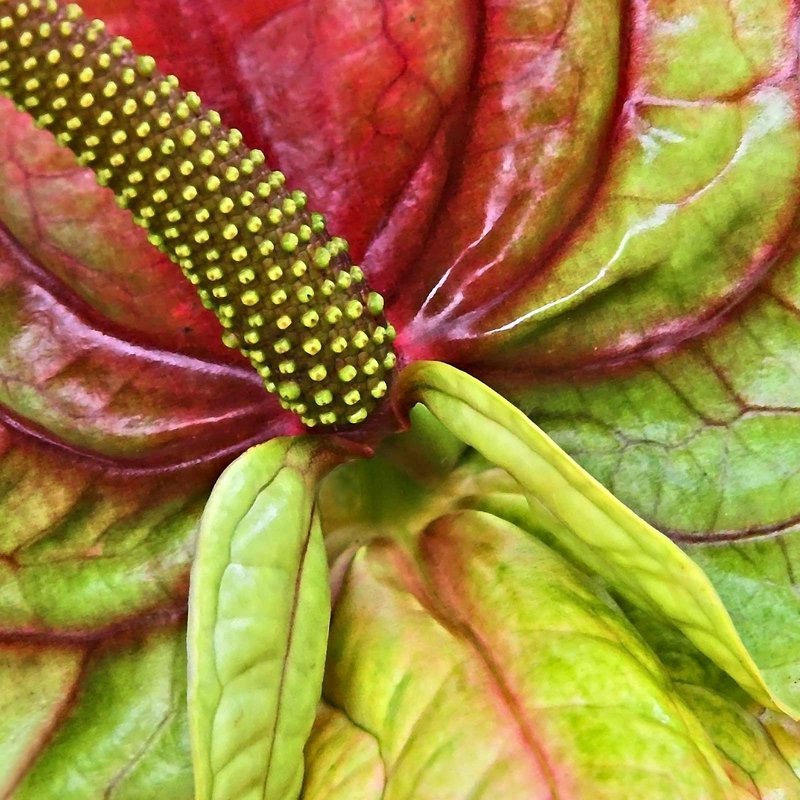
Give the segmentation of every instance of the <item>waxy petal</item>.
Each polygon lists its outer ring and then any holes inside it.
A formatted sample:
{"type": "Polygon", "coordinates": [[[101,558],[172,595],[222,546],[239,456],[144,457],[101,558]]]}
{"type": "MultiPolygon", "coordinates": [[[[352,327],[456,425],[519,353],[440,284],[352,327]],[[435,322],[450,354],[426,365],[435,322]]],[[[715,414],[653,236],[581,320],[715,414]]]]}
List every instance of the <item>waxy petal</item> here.
{"type": "Polygon", "coordinates": [[[410,278],[397,287],[398,314],[411,352],[425,345],[446,348],[483,327],[472,322],[473,311],[496,302],[498,295],[515,288],[522,276],[531,281],[543,268],[533,262],[532,254],[550,248],[567,230],[572,218],[590,195],[603,162],[620,89],[617,82],[625,33],[616,2],[609,0],[550,1],[543,3],[487,2],[483,12],[483,55],[475,77],[469,129],[445,198],[410,278]]]}
{"type": "Polygon", "coordinates": [[[723,548],[692,546],[687,550],[710,578],[726,605],[745,643],[771,685],[783,687],[783,695],[796,704],[800,703],[800,637],[797,632],[800,621],[800,601],[798,597],[796,571],[800,558],[800,538],[795,531],[776,538],[731,543],[723,548]]]}
{"type": "Polygon", "coordinates": [[[784,716],[766,711],[759,716],[762,722],[782,756],[798,777],[800,778],[800,723],[789,719],[784,716]]]}
{"type": "MultiPolygon", "coordinates": [[[[282,2],[251,9],[239,28],[242,37],[236,57],[259,112],[260,134],[274,160],[296,184],[313,187],[314,202],[324,211],[332,229],[346,231],[355,259],[361,259],[372,236],[383,228],[396,202],[406,196],[407,185],[432,157],[431,171],[440,172],[446,164],[438,137],[454,138],[462,118],[466,87],[473,70],[479,19],[473,4],[463,0],[443,0],[433,9],[425,0],[403,0],[389,3],[378,0],[313,0],[307,3],[282,2]],[[316,75],[312,82],[303,77],[309,73],[316,75]]],[[[378,287],[381,274],[394,281],[401,266],[390,254],[395,243],[407,254],[414,243],[402,243],[402,238],[419,238],[419,232],[407,225],[383,242],[382,251],[392,263],[378,265],[375,277],[378,287]]],[[[442,188],[434,174],[414,187],[422,190],[407,199],[432,210],[442,188]]],[[[452,142],[444,151],[453,156],[452,142]]]]}
{"type": "Polygon", "coordinates": [[[786,290],[799,273],[797,261],[781,277],[783,296],[766,286],[740,317],[725,320],[709,335],[673,353],[645,360],[639,369],[621,368],[606,376],[602,372],[580,375],[570,385],[553,376],[541,378],[536,387],[514,389],[511,397],[617,496],[674,539],[686,542],[740,540],[792,530],[800,513],[796,493],[800,429],[795,398],[799,390],[797,340],[800,333],[796,307],[800,294],[786,290]]]}
{"type": "MultiPolygon", "coordinates": [[[[177,74],[322,203],[389,298],[407,356],[448,356],[486,375],[532,412],[599,477],[656,525],[685,540],[793,531],[796,396],[793,352],[796,272],[790,268],[797,185],[796,10],[783,0],[645,0],[623,8],[602,0],[464,3],[378,3],[204,2],[89,0],[85,6],[177,74]]],[[[239,356],[222,352],[213,329],[170,264],[154,254],[106,194],[22,117],[0,108],[0,219],[15,241],[8,252],[29,271],[10,285],[0,365],[13,442],[3,454],[4,514],[32,513],[31,527],[9,525],[1,598],[12,634],[39,635],[116,635],[117,625],[160,619],[181,604],[197,511],[214,472],[249,441],[292,431],[235,368],[239,356]],[[75,362],[64,342],[82,344],[75,362]]],[[[747,611],[737,561],[716,560],[715,581],[735,614],[751,622],[756,649],[770,657],[783,684],[791,683],[793,666],[781,665],[781,613],[794,614],[791,539],[777,591],[769,578],[781,538],[756,555],[757,614],[747,611]]],[[[38,777],[36,798],[51,789],[38,777]]]]}
{"type": "Polygon", "coordinates": [[[127,469],[83,457],[35,441],[13,429],[0,428],[0,514],[4,520],[0,540],[0,635],[82,635],[152,618],[154,622],[184,607],[188,588],[188,572],[199,518],[219,464],[202,465],[178,472],[181,481],[175,481],[175,471],[127,469]]]}
{"type": "MultiPolygon", "coordinates": [[[[57,441],[103,456],[171,463],[193,460],[223,450],[268,436],[276,415],[274,403],[268,403],[257,376],[244,370],[142,346],[97,329],[96,322],[86,308],[76,309],[60,301],[59,289],[33,268],[6,238],[5,258],[0,263],[0,377],[0,402],[21,422],[43,431],[57,441]]],[[[279,430],[292,431],[292,421],[281,421],[279,430]]]]}
{"type": "Polygon", "coordinates": [[[81,670],[84,652],[77,646],[18,646],[2,644],[0,648],[0,710],[2,714],[0,737],[3,758],[0,770],[0,790],[7,797],[45,743],[70,701],[70,697],[81,670]]]}
{"type": "MultiPolygon", "coordinates": [[[[451,282],[446,258],[438,280],[431,282],[422,306],[412,300],[407,309],[414,319],[405,329],[410,348],[463,362],[519,367],[523,360],[538,368],[562,369],[668,340],[741,298],[767,271],[789,233],[797,200],[797,175],[800,164],[793,11],[783,0],[763,2],[757,15],[743,7],[732,10],[721,0],[699,4],[638,3],[628,11],[601,12],[594,3],[587,31],[611,37],[624,14],[626,51],[614,65],[620,94],[612,134],[603,144],[608,159],[593,184],[585,179],[579,184],[592,190],[577,214],[561,201],[566,234],[550,246],[529,246],[522,260],[485,258],[451,282]],[[697,53],[718,78],[698,89],[697,53]],[[447,342],[436,332],[447,329],[447,342]],[[669,68],[662,67],[668,52],[669,68]]],[[[531,173],[523,161],[511,158],[506,167],[525,177],[531,173]]],[[[527,226],[509,238],[517,248],[530,232],[527,226]]],[[[493,199],[488,194],[469,218],[482,215],[493,199]]],[[[570,9],[569,23],[580,18],[582,3],[570,9]]],[[[502,226],[484,227],[486,237],[498,234],[502,226]]],[[[472,184],[466,172],[460,178],[468,185],[472,184]]],[[[587,81],[594,91],[601,81],[587,81]]]]}
{"type": "Polygon", "coordinates": [[[3,248],[24,252],[24,261],[49,273],[33,272],[31,281],[44,284],[51,275],[63,301],[78,298],[95,312],[94,323],[125,330],[125,335],[161,348],[204,357],[209,356],[231,360],[231,354],[220,342],[218,324],[197,302],[195,291],[182,279],[175,266],[148,244],[145,233],[133,224],[128,213],[117,206],[111,193],[98,187],[91,171],[79,166],[71,154],[57,145],[51,134],[35,129],[29,117],[14,110],[8,100],[0,97],[0,221],[15,243],[5,242],[3,248]]]}

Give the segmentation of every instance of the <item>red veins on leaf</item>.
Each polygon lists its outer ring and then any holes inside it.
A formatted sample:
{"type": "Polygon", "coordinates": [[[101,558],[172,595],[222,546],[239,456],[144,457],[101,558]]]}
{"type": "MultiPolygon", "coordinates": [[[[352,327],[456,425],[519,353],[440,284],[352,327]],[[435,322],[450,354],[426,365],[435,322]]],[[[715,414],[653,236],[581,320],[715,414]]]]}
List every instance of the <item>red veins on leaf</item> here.
{"type": "MultiPolygon", "coordinates": [[[[797,75],[798,8],[794,0],[391,0],[87,0],[81,5],[196,92],[325,213],[330,231],[347,238],[397,329],[400,361],[434,358],[460,365],[505,392],[625,502],[661,529],[684,541],[731,540],[795,531],[800,517],[800,263],[796,222],[800,181],[800,120],[797,75]]],[[[0,778],[0,795],[26,779],[33,797],[52,764],[76,764],[69,737],[89,719],[116,724],[105,708],[118,664],[143,651],[142,687],[158,675],[182,675],[187,577],[199,515],[216,476],[247,445],[300,431],[294,416],[282,411],[241,357],[221,345],[219,326],[174,265],[159,254],[91,174],[7,102],[0,99],[0,569],[0,647],[7,674],[58,672],[21,735],[17,761],[0,778]]],[[[178,681],[153,706],[153,725],[169,746],[176,746],[185,687],[178,681]]],[[[118,777],[80,772],[105,787],[118,777]]]]}
{"type": "MultiPolygon", "coordinates": [[[[798,302],[787,274],[796,251],[794,228],[800,160],[794,6],[772,3],[756,18],[747,4],[601,0],[485,2],[411,0],[186,2],[182,0],[87,0],[82,6],[194,89],[296,186],[305,189],[387,300],[387,315],[397,328],[400,359],[439,358],[471,370],[514,398],[556,432],[585,410],[565,401],[556,409],[535,392],[596,390],[602,405],[605,380],[627,379],[659,358],[668,377],[671,357],[711,331],[722,331],[765,294],[791,313],[798,302]]],[[[237,452],[254,442],[299,431],[294,417],[281,411],[242,359],[221,345],[217,323],[199,304],[191,287],[73,157],[4,100],[0,106],[0,396],[5,421],[1,456],[16,487],[26,469],[32,486],[17,501],[18,508],[39,508],[36,483],[57,487],[62,504],[35,529],[11,538],[4,552],[19,576],[34,561],[66,556],[77,564],[110,547],[108,530],[185,506],[237,452]],[[53,528],[83,504],[96,524],[91,533],[52,544],[53,528]],[[161,495],[145,489],[164,475],[161,495]]],[[[698,350],[740,414],[795,405],[752,389],[723,358],[698,350]]],[[[718,521],[660,519],[659,505],[632,495],[627,499],[660,526],[680,530],[727,529],[724,508],[718,521]]],[[[21,615],[20,629],[49,628],[44,598],[21,615]]],[[[717,407],[695,409],[703,425],[727,425],[717,407]]],[[[578,455],[593,452],[591,439],[572,448],[578,455]]],[[[774,525],[791,516],[781,507],[774,525]]]]}

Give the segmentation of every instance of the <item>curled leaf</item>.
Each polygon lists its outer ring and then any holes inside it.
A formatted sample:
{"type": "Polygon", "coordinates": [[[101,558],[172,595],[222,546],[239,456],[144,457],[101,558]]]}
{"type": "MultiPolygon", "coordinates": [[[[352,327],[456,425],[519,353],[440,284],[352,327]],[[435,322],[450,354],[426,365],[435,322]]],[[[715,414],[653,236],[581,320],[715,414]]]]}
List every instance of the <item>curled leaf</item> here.
{"type": "Polygon", "coordinates": [[[514,477],[524,489],[531,508],[570,556],[606,581],[610,587],[642,609],[679,628],[689,640],[753,696],[765,704],[798,716],[779,692],[769,686],[740,637],[726,609],[704,572],[666,537],[639,518],[582,469],[520,411],[477,380],[452,367],[440,363],[418,362],[404,371],[396,393],[403,408],[420,401],[459,438],[514,477]]]}
{"type": "Polygon", "coordinates": [[[189,628],[189,708],[197,800],[285,800],[298,796],[303,776],[302,751],[312,725],[320,692],[328,628],[330,600],[326,557],[316,510],[316,480],[337,460],[321,439],[276,439],[247,451],[227,468],[214,488],[203,516],[191,581],[189,628]]]}

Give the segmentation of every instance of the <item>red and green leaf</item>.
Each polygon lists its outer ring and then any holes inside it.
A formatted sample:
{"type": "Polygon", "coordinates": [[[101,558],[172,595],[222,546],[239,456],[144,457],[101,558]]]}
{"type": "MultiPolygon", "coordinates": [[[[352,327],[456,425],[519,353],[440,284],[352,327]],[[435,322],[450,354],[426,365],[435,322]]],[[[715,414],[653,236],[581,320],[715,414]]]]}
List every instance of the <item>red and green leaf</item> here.
{"type": "MultiPolygon", "coordinates": [[[[748,647],[770,680],[792,690],[800,668],[797,586],[800,450],[797,213],[800,136],[797,88],[797,8],[790,0],[484,1],[404,2],[187,2],[183,0],[86,0],[82,6],[175,73],[312,197],[386,299],[404,357],[448,360],[483,378],[518,404],[600,481],[649,522],[684,546],[713,580],[748,647]]],[[[149,757],[169,772],[167,796],[189,797],[182,709],[174,709],[184,669],[176,655],[198,518],[216,476],[247,445],[298,431],[239,358],[219,344],[217,327],[173,265],[155,251],[92,176],[5,101],[0,101],[0,652],[6,729],[19,734],[0,774],[0,794],[45,798],[51,779],[80,797],[165,797],[146,785],[149,757]],[[128,679],[158,695],[158,702],[121,696],[107,715],[100,699],[128,679]],[[127,721],[129,745],[110,755],[104,740],[127,721]],[[66,772],[78,756],[93,765],[85,784],[66,772]]],[[[332,708],[320,718],[310,747],[333,760],[327,733],[335,727],[352,740],[366,785],[381,781],[380,752],[366,733],[332,708]]],[[[314,761],[307,786],[322,779],[314,761]]]]}

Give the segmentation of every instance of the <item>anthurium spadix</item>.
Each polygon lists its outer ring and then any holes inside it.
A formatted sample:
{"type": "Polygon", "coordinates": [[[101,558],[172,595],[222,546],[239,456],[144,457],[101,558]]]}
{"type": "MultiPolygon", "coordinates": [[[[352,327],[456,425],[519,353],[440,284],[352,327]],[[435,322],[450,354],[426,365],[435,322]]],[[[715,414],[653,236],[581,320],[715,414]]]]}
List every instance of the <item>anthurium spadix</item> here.
{"type": "MultiPolygon", "coordinates": [[[[148,56],[73,5],[43,0],[0,5],[0,89],[43,129],[40,147],[68,147],[104,188],[87,193],[115,202],[147,231],[149,258],[160,249],[198,292],[200,302],[159,300],[174,316],[142,321],[140,292],[102,288],[38,233],[25,243],[62,284],[38,277],[6,302],[11,317],[43,357],[18,363],[23,391],[3,390],[23,437],[41,425],[58,439],[17,457],[42,472],[62,457],[77,467],[46,507],[46,484],[26,490],[48,535],[9,533],[12,554],[1,617],[8,630],[2,676],[8,731],[1,790],[13,797],[333,798],[586,797],[796,797],[797,647],[766,641],[776,616],[749,616],[724,559],[700,552],[726,602],[691,557],[617,500],[515,407],[468,373],[425,357],[443,355],[491,374],[525,406],[549,414],[545,397],[513,380],[513,369],[546,370],[553,353],[580,372],[589,351],[617,366],[644,352],[649,360],[737,301],[744,283],[773,265],[798,162],[792,8],[765,2],[757,15],[705,3],[682,10],[641,7],[625,25],[613,4],[581,1],[567,12],[487,7],[482,19],[458,5],[380,9],[378,31],[402,51],[445,27],[450,49],[429,61],[423,89],[458,108],[452,84],[476,56],[458,37],[487,28],[481,55],[492,64],[494,42],[541,40],[529,53],[539,72],[562,51],[578,59],[583,89],[569,106],[574,144],[602,134],[623,99],[621,72],[636,103],[663,109],[632,117],[610,138],[609,189],[592,221],[580,226],[582,194],[592,182],[590,157],[572,158],[562,133],[538,142],[556,172],[572,169],[560,192],[538,194],[530,217],[511,178],[488,190],[485,209],[505,206],[486,237],[472,240],[477,220],[464,213],[476,188],[457,174],[440,184],[452,216],[440,224],[425,254],[409,242],[414,213],[381,223],[371,249],[376,269],[353,266],[346,240],[332,234],[311,198],[266,166],[267,155],[148,56]],[[258,442],[224,470],[204,507],[192,570],[188,638],[188,710],[194,777],[185,746],[182,578],[203,486],[246,443],[258,442]],[[697,29],[723,73],[702,90],[678,71],[654,68],[668,35],[677,60],[697,51],[697,29]],[[196,304],[215,312],[225,345],[250,360],[250,374],[212,348],[192,352],[196,304]],[[65,284],[119,326],[97,338],[89,310],[53,315],[65,284]],[[547,285],[531,284],[518,267],[531,246],[560,255],[547,285]],[[94,394],[75,389],[108,370],[107,350],[130,377],[94,394]],[[690,283],[698,259],[715,266],[715,245],[728,256],[715,279],[690,283]],[[389,267],[402,256],[419,261],[419,272],[403,286],[389,267]],[[158,388],[175,381],[178,400],[160,425],[158,388]],[[74,404],[52,409],[43,398],[63,379],[74,404]],[[598,322],[565,335],[565,322],[590,310],[598,322]],[[32,680],[44,688],[35,709],[23,702],[32,680]],[[285,415],[255,399],[264,389],[276,396],[285,415]],[[152,354],[153,337],[169,340],[176,353],[152,354]],[[513,246],[496,248],[505,230],[523,231],[513,246]],[[231,420],[254,433],[227,440],[231,420]],[[666,179],[662,152],[680,146],[666,179]],[[656,264],[655,278],[622,293],[656,264]],[[168,473],[189,476],[186,486],[169,485],[168,473]]],[[[718,340],[703,357],[740,412],[714,423],[740,442],[754,441],[753,415],[773,409],[736,392],[740,370],[718,340]]],[[[296,65],[284,103],[262,108],[275,127],[314,107],[303,99],[306,54],[296,65]]],[[[295,39],[303,11],[264,4],[266,50],[295,39]]],[[[586,409],[643,386],[623,375],[620,390],[598,383],[584,400],[586,409]]],[[[667,362],[662,379],[692,407],[677,364],[667,362]]],[[[512,161],[525,162],[525,148],[498,125],[512,161]]],[[[499,147],[471,150],[467,141],[460,155],[490,164],[499,147]]],[[[520,80],[498,68],[485,96],[520,80]]],[[[19,243],[25,241],[25,203],[9,220],[19,243]]],[[[237,11],[250,32],[262,30],[250,3],[237,11]]],[[[670,445],[709,448],[702,429],[670,445]]],[[[750,515],[785,516],[788,501],[777,500],[750,515]]],[[[656,393],[667,428],[686,424],[656,393]]],[[[782,338],[759,329],[751,338],[768,341],[777,362],[782,338]]],[[[407,184],[424,198],[425,164],[407,184]]],[[[135,283],[161,266],[118,272],[135,283]]],[[[777,614],[790,621],[794,606],[781,596],[777,614]]],[[[715,420],[711,389],[699,414],[715,420]]],[[[721,524],[731,513],[721,500],[712,510],[721,524]]],[[[357,220],[374,218],[374,204],[364,203],[357,220]]],[[[686,520],[700,507],[687,499],[686,520]]],[[[660,442],[655,429],[640,444],[660,442]]]]}

